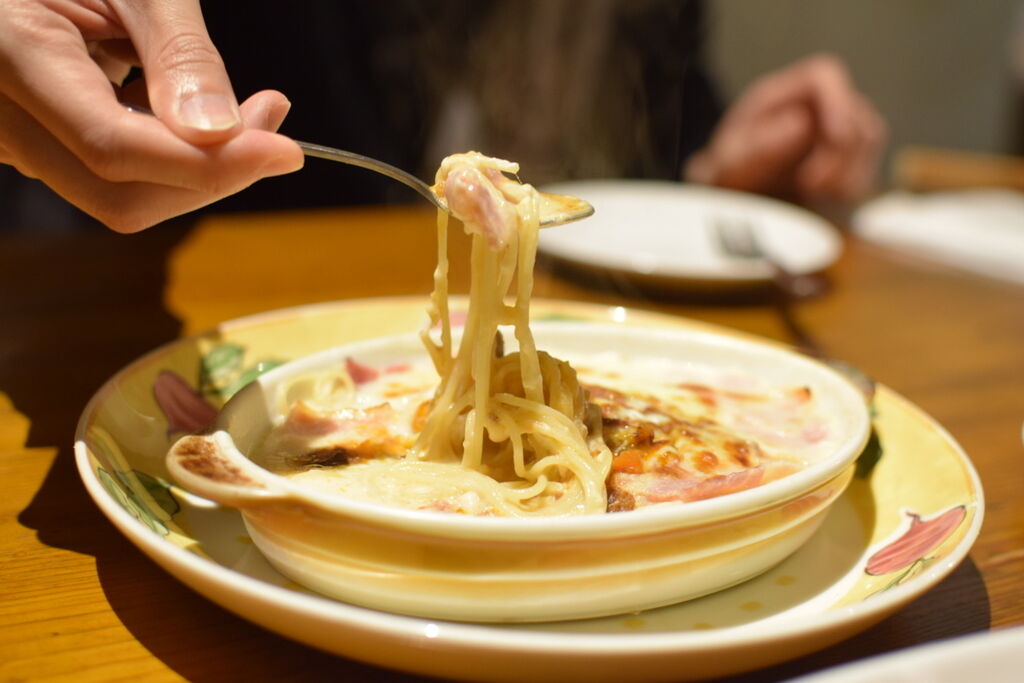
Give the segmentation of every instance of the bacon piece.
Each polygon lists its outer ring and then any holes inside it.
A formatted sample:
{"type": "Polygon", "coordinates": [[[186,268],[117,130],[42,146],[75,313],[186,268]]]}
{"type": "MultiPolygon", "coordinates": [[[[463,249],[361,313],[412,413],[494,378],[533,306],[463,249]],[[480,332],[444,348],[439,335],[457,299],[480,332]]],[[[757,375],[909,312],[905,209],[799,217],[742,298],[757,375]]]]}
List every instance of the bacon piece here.
{"type": "Polygon", "coordinates": [[[372,367],[359,363],[350,357],[346,357],[345,361],[346,365],[346,369],[351,378],[357,385],[366,383],[375,379],[380,375],[380,371],[372,367]]]}
{"type": "Polygon", "coordinates": [[[766,473],[764,466],[711,477],[686,476],[683,472],[677,472],[673,475],[655,474],[634,475],[615,473],[609,479],[609,496],[617,500],[630,499],[638,507],[651,504],[670,502],[689,502],[708,499],[753,488],[765,483],[766,473]]]}
{"type": "Polygon", "coordinates": [[[492,173],[467,165],[457,167],[450,172],[444,183],[444,196],[452,213],[463,222],[468,232],[478,232],[485,237],[490,248],[496,250],[503,249],[518,226],[518,215],[514,206],[507,201],[505,197],[495,184],[493,173],[502,174],[491,169],[486,169],[492,173]]]}
{"type": "Polygon", "coordinates": [[[677,500],[682,501],[692,501],[708,499],[753,488],[763,483],[765,472],[763,467],[754,468],[711,477],[696,482],[678,478],[662,478],[657,480],[654,485],[645,492],[646,497],[653,502],[677,500]]]}
{"type": "Polygon", "coordinates": [[[353,408],[341,410],[320,411],[302,401],[297,401],[283,424],[272,431],[265,442],[261,464],[274,472],[291,472],[318,467],[335,467],[384,456],[399,456],[406,452],[411,444],[411,436],[394,434],[392,430],[396,417],[395,412],[390,404],[385,403],[366,409],[353,408]]]}
{"type": "Polygon", "coordinates": [[[339,411],[318,411],[303,401],[297,401],[283,426],[285,431],[310,436],[330,434],[335,432],[356,430],[364,432],[371,428],[375,431],[387,431],[394,411],[389,404],[382,404],[364,410],[354,409],[339,411]]]}
{"type": "Polygon", "coordinates": [[[638,449],[627,449],[617,454],[612,461],[612,472],[624,472],[632,474],[639,474],[643,472],[643,460],[645,453],[638,449]]]}

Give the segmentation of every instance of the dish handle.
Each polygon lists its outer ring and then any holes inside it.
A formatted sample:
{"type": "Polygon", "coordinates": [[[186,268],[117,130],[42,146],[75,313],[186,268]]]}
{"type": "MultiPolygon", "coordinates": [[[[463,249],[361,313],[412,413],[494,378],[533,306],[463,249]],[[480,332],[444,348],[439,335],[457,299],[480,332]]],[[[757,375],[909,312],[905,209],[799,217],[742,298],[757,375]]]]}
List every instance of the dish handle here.
{"type": "Polygon", "coordinates": [[[166,465],[173,479],[185,490],[223,505],[236,508],[252,508],[289,497],[287,490],[274,481],[275,477],[255,464],[239,451],[229,434],[223,430],[207,435],[191,435],[180,438],[169,450],[166,457],[166,465]]]}

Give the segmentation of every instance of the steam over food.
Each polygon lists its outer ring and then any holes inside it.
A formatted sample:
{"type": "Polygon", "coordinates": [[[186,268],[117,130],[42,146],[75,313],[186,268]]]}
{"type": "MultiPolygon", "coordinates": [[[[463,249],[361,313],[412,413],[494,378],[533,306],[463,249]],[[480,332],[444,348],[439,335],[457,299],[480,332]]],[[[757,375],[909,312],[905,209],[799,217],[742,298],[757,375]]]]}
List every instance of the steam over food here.
{"type": "Polygon", "coordinates": [[[801,449],[827,438],[825,423],[807,410],[811,398],[806,391],[759,387],[752,378],[693,376],[669,361],[633,360],[613,354],[579,359],[575,367],[536,348],[529,324],[540,202],[537,190],[505,175],[518,173],[518,165],[472,152],[445,158],[438,171],[435,189],[472,237],[471,280],[468,306],[460,340],[453,329],[448,290],[447,213],[438,212],[438,260],[429,310],[430,323],[420,335],[427,351],[422,361],[380,366],[352,357],[334,374],[297,378],[284,394],[281,420],[262,443],[253,459],[274,472],[321,491],[402,507],[476,515],[514,516],[567,515],[629,510],[655,504],[697,500],[751,488],[798,470],[801,449]],[[516,350],[505,353],[504,332],[516,350]]]}

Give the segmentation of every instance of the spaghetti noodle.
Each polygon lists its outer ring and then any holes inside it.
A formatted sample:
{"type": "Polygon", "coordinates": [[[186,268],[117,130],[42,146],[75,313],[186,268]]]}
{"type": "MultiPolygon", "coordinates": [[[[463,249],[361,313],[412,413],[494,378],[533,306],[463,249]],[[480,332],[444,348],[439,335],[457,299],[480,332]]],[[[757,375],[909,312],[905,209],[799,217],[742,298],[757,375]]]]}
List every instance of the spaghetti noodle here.
{"type": "Polygon", "coordinates": [[[409,456],[421,462],[460,463],[466,487],[491,502],[497,515],[597,513],[606,508],[605,480],[613,457],[601,438],[600,414],[590,409],[572,367],[537,349],[529,327],[530,301],[539,227],[538,194],[533,187],[506,178],[504,172],[517,173],[518,165],[471,152],[446,158],[438,171],[436,188],[472,236],[471,282],[467,318],[458,351],[454,353],[448,302],[447,268],[447,213],[438,213],[438,261],[430,311],[431,327],[440,324],[440,339],[435,341],[426,329],[421,335],[441,379],[426,422],[409,456]],[[503,356],[499,326],[512,326],[519,350],[503,356]]]}
{"type": "Polygon", "coordinates": [[[471,280],[466,321],[457,345],[450,318],[447,247],[449,214],[437,212],[438,252],[427,327],[420,333],[436,375],[425,381],[426,366],[397,374],[399,386],[378,391],[375,369],[361,367],[350,358],[339,379],[302,375],[285,388],[278,402],[290,406],[285,421],[264,439],[256,456],[266,467],[319,490],[402,507],[496,516],[562,515],[606,512],[606,481],[613,457],[603,438],[600,410],[589,402],[571,366],[537,349],[528,324],[539,226],[537,190],[503,175],[519,171],[516,164],[471,152],[446,158],[439,169],[435,188],[472,236],[471,280]],[[511,328],[519,349],[505,355],[501,328],[511,328]],[[425,389],[441,378],[432,395],[425,389]]]}

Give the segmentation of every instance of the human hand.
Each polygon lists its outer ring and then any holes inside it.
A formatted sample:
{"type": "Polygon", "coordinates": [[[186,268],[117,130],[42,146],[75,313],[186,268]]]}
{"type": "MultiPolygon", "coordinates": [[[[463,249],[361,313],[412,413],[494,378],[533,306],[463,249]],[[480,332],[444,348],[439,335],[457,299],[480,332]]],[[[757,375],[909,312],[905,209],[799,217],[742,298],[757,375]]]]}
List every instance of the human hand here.
{"type": "Polygon", "coordinates": [[[816,55],[764,76],[751,85],[727,111],[704,149],[693,156],[684,172],[689,181],[772,195],[787,196],[808,201],[856,201],[864,198],[874,186],[880,158],[887,136],[886,124],[872,105],[855,87],[843,63],[832,55],[816,55]]]}
{"type": "Polygon", "coordinates": [[[0,0],[0,163],[12,164],[23,174],[40,179],[66,199],[118,232],[133,232],[200,207],[241,190],[261,178],[295,171],[303,166],[303,153],[293,141],[276,133],[291,104],[276,91],[260,91],[238,106],[220,56],[209,39],[197,0],[0,0]],[[128,111],[120,102],[146,100],[156,117],[128,111]],[[120,88],[132,65],[141,66],[146,79],[120,88]]]}

